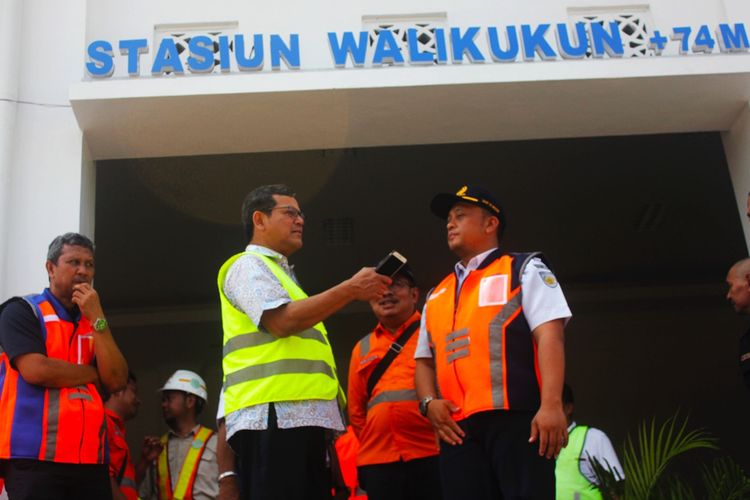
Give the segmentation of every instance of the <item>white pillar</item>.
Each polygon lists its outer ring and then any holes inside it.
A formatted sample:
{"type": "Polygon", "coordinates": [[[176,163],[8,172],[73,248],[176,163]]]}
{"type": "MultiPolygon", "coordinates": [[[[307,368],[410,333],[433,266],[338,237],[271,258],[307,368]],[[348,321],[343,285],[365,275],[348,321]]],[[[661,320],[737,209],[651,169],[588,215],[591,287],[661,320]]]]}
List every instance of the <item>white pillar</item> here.
{"type": "Polygon", "coordinates": [[[4,60],[19,60],[16,115],[12,129],[12,143],[8,181],[2,206],[5,218],[3,236],[5,251],[3,278],[0,282],[2,297],[40,290],[47,282],[44,263],[48,244],[54,236],[69,231],[79,231],[85,218],[82,214],[82,201],[93,208],[90,193],[93,176],[83,174],[83,146],[82,135],[70,106],[68,95],[70,84],[82,78],[86,31],[86,0],[18,0],[23,6],[21,18],[16,20],[17,31],[13,38],[14,54],[4,60]]]}
{"type": "Polygon", "coordinates": [[[11,165],[14,147],[14,135],[17,107],[19,79],[18,75],[21,57],[17,52],[17,42],[21,28],[23,0],[0,0],[0,63],[3,69],[0,73],[0,298],[5,297],[6,270],[8,266],[8,260],[7,255],[11,240],[8,236],[8,223],[11,212],[9,198],[11,165]]]}
{"type": "Polygon", "coordinates": [[[750,193],[750,104],[746,104],[730,130],[723,133],[722,137],[728,165],[734,189],[736,201],[744,232],[747,247],[750,251],[750,222],[747,216],[747,209],[748,193],[750,193]]]}

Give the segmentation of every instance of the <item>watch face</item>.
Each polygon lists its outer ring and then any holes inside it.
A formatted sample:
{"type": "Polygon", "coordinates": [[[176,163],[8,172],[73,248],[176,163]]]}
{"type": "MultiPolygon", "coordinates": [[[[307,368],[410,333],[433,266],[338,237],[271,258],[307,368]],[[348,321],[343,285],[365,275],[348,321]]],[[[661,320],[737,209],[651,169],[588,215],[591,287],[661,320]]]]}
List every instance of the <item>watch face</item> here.
{"type": "Polygon", "coordinates": [[[106,329],[107,327],[107,322],[104,318],[99,318],[94,322],[93,327],[95,331],[100,332],[106,329]]]}

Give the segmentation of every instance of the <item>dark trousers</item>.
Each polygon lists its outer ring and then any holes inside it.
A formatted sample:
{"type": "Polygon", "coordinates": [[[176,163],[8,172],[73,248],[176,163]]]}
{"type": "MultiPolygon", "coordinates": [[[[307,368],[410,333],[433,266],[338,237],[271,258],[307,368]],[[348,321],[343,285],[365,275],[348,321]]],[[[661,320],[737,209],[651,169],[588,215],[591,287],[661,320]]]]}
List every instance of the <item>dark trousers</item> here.
{"type": "Polygon", "coordinates": [[[551,500],[555,499],[555,461],[538,456],[539,443],[529,444],[530,426],[533,414],[529,412],[509,411],[488,411],[475,414],[457,423],[466,433],[463,444],[454,446],[440,441],[440,464],[443,488],[443,495],[446,500],[485,499],[521,500],[551,500]]]}
{"type": "Polygon", "coordinates": [[[270,404],[268,429],[260,431],[247,430],[239,431],[228,440],[236,455],[243,500],[315,500],[330,499],[332,495],[332,484],[330,468],[328,466],[325,429],[317,427],[305,427],[289,429],[278,429],[274,405],[270,404]]]}
{"type": "Polygon", "coordinates": [[[358,467],[358,477],[360,485],[367,493],[368,500],[438,500],[442,498],[440,483],[439,458],[434,456],[404,462],[404,461],[362,466],[358,467]]]}
{"type": "Polygon", "coordinates": [[[107,466],[94,464],[69,464],[48,462],[36,460],[16,459],[3,461],[3,473],[5,477],[5,486],[10,500],[112,500],[112,493],[107,466]]]}

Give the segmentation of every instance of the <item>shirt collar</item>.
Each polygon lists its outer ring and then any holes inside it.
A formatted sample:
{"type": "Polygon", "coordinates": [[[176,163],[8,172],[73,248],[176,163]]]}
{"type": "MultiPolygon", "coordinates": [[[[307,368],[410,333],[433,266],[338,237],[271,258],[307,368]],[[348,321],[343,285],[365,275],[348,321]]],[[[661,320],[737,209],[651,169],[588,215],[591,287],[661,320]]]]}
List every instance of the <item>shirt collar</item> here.
{"type": "MultiPolygon", "coordinates": [[[[188,435],[183,438],[183,439],[187,437],[194,436],[197,434],[200,428],[200,424],[196,424],[194,428],[192,428],[192,429],[188,435]]],[[[179,438],[181,436],[177,435],[171,428],[168,431],[171,435],[179,438]]]]}
{"type": "Polygon", "coordinates": [[[455,271],[458,276],[462,276],[471,272],[472,271],[477,269],[488,255],[497,249],[497,246],[477,255],[470,259],[466,266],[460,261],[455,264],[455,271]]]}
{"type": "Polygon", "coordinates": [[[291,271],[293,272],[294,266],[289,264],[287,257],[274,250],[267,247],[262,246],[254,244],[248,244],[246,248],[246,252],[252,252],[260,254],[268,257],[274,260],[284,269],[291,271]]]}
{"type": "Polygon", "coordinates": [[[106,415],[112,419],[115,423],[119,429],[123,430],[124,428],[124,421],[120,415],[110,409],[105,407],[105,411],[106,415]]]}
{"type": "Polygon", "coordinates": [[[401,325],[396,331],[397,332],[392,333],[387,329],[380,323],[375,327],[374,332],[377,336],[381,335],[385,335],[389,337],[396,337],[400,336],[403,331],[407,328],[415,321],[420,321],[421,315],[419,311],[415,310],[415,312],[410,316],[408,320],[401,325]]]}
{"type": "Polygon", "coordinates": [[[53,307],[58,317],[64,321],[75,323],[79,322],[81,318],[81,313],[78,307],[74,306],[72,310],[67,310],[57,298],[52,293],[49,288],[44,288],[43,294],[53,307]]]}

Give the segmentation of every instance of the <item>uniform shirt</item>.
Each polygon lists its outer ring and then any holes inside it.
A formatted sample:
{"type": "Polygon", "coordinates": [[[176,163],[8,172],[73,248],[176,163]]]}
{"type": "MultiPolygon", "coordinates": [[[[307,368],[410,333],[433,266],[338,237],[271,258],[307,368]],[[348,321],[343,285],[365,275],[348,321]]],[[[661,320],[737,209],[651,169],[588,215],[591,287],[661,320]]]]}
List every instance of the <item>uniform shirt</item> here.
{"type": "MultiPolygon", "coordinates": [[[[218,474],[218,466],[216,457],[217,435],[215,432],[208,441],[198,464],[198,468],[193,486],[193,500],[210,500],[218,498],[219,493],[218,474]]],[[[180,437],[170,430],[168,444],[168,463],[172,487],[172,492],[175,489],[184,460],[200,427],[196,425],[186,437],[180,437]]],[[[139,490],[140,495],[143,500],[159,500],[156,470],[158,459],[148,467],[149,468],[139,490]]]]}
{"type": "MultiPolygon", "coordinates": [[[[540,258],[532,258],[522,271],[521,279],[522,295],[522,306],[525,317],[531,331],[543,323],[557,319],[563,319],[567,323],[572,315],[560,286],[551,271],[540,258]],[[544,279],[552,276],[552,280],[544,279]]],[[[477,269],[488,255],[497,249],[493,248],[470,259],[465,267],[460,261],[455,266],[455,271],[459,292],[465,278],[472,271],[477,269]]],[[[433,358],[427,333],[424,313],[423,313],[417,348],[415,354],[415,358],[433,358]]]]}
{"type": "MultiPolygon", "coordinates": [[[[47,356],[46,345],[42,335],[40,324],[32,307],[22,299],[11,299],[5,306],[0,315],[0,345],[7,355],[12,367],[16,370],[15,361],[18,355],[36,353],[47,356]]],[[[80,312],[76,306],[74,309],[68,312],[73,320],[80,320],[80,312]]]]}
{"type": "MultiPolygon", "coordinates": [[[[275,309],[290,302],[291,298],[273,273],[261,259],[254,255],[242,255],[228,269],[223,288],[225,295],[231,304],[246,314],[252,322],[260,327],[260,321],[264,311],[275,309]]],[[[318,400],[274,402],[278,427],[283,429],[312,426],[345,431],[337,401],[334,397],[333,401],[318,400]]],[[[226,415],[227,440],[240,430],[264,430],[268,428],[269,403],[264,403],[240,409],[226,415]]],[[[245,251],[258,253],[271,258],[297,283],[296,277],[285,256],[266,247],[250,244],[245,251]]]]}
{"type": "MultiPolygon", "coordinates": [[[[126,440],[126,431],[124,422],[120,416],[116,413],[105,407],[109,452],[109,475],[117,481],[121,476],[121,484],[127,482],[129,478],[135,478],[135,472],[131,457],[126,440]],[[123,470],[123,463],[125,467],[123,470]]],[[[132,484],[133,491],[137,490],[137,484],[132,484]]]]}
{"type": "MultiPolygon", "coordinates": [[[[361,339],[354,347],[350,363],[348,385],[348,406],[350,421],[360,442],[356,465],[369,465],[412,460],[438,454],[437,440],[431,423],[419,413],[416,395],[413,401],[381,402],[368,410],[367,382],[373,370],[387,352],[390,346],[411,324],[420,320],[420,314],[416,312],[393,334],[379,323],[369,336],[371,346],[363,359],[361,352],[361,339]]],[[[388,390],[414,389],[415,351],[418,338],[414,334],[383,375],[376,388],[384,387],[388,390]]],[[[377,395],[379,391],[374,390],[372,394],[377,395]]]]}
{"type": "MultiPolygon", "coordinates": [[[[598,484],[590,459],[595,459],[605,468],[610,467],[616,475],[619,480],[624,480],[624,475],[623,470],[616,453],[607,435],[602,431],[593,427],[589,427],[582,450],[580,460],[580,470],[585,477],[593,484],[598,484]]],[[[569,434],[576,426],[576,422],[572,422],[568,429],[569,434]]]]}

